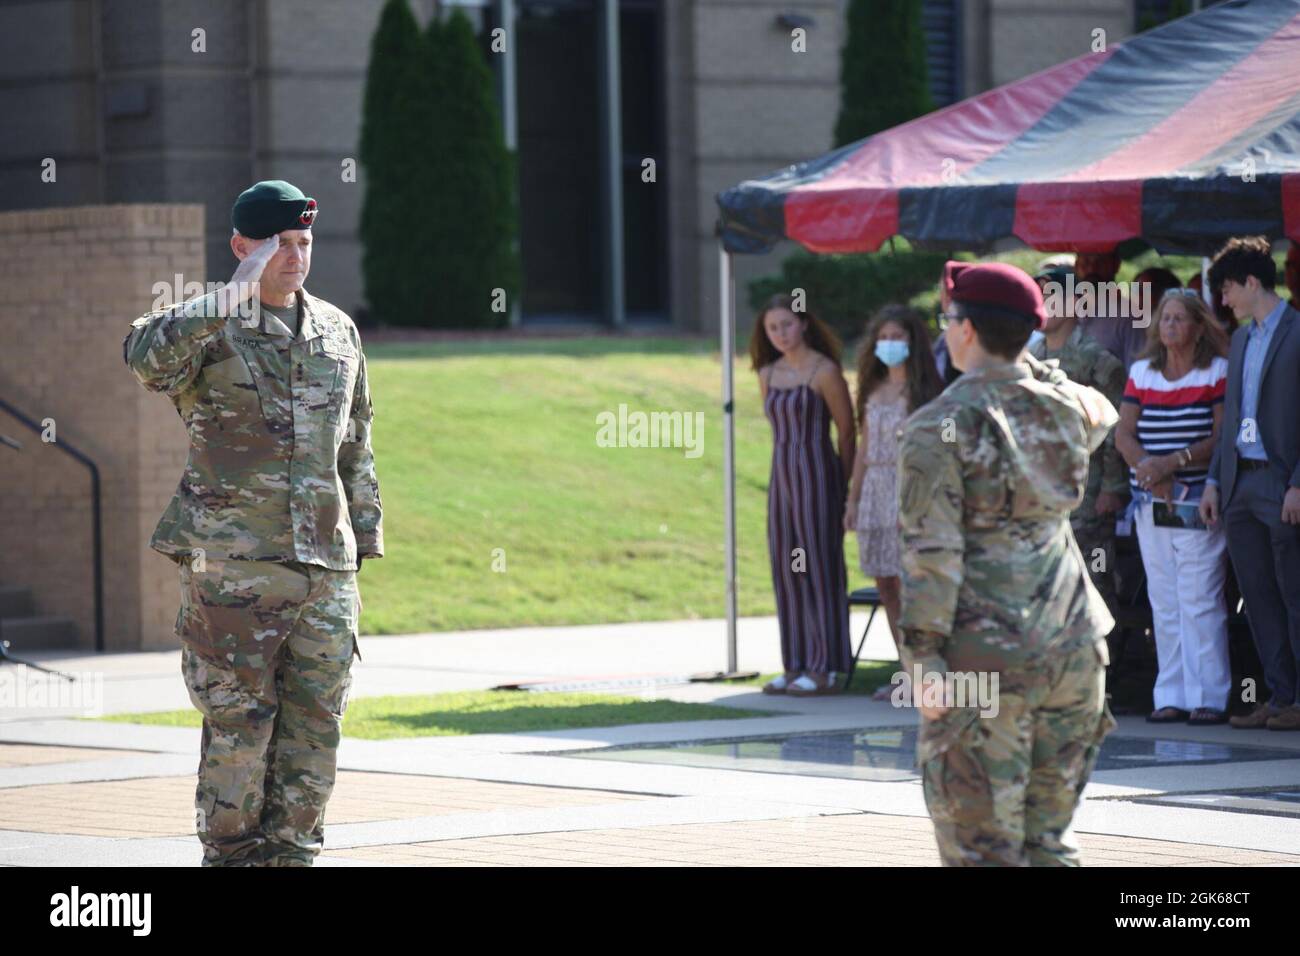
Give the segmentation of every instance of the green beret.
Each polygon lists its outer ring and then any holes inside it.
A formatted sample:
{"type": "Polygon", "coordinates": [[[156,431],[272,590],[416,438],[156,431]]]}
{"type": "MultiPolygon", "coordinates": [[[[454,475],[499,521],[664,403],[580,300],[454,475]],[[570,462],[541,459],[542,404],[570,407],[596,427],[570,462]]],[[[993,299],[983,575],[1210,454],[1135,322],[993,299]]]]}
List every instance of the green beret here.
{"type": "Polygon", "coordinates": [[[240,194],[232,209],[231,218],[234,228],[247,238],[262,239],[286,230],[310,229],[317,213],[317,200],[305,196],[300,189],[284,180],[261,181],[240,194]]]}

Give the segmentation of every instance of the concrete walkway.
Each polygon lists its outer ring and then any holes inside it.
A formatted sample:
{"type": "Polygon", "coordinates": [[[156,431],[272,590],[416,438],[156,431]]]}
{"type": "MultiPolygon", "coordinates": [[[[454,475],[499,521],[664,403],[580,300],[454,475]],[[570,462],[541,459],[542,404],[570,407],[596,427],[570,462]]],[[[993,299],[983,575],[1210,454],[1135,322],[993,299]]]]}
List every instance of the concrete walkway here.
{"type": "MultiPolygon", "coordinates": [[[[359,643],[362,660],[355,663],[353,696],[430,693],[485,688],[518,681],[630,675],[672,677],[725,670],[727,663],[725,623],[717,619],[667,622],[446,632],[362,638],[359,643]]],[[[98,655],[74,651],[51,651],[32,658],[35,662],[73,674],[97,675],[103,684],[103,714],[184,709],[191,705],[180,678],[179,649],[156,652],[98,655]]],[[[738,628],[738,663],[741,668],[768,673],[782,670],[776,617],[742,619],[738,628]]],[[[863,659],[894,659],[896,655],[882,611],[877,616],[862,655],[863,659]]],[[[81,713],[80,707],[0,706],[0,722],[81,713]]],[[[855,649],[868,617],[855,614],[850,618],[855,649]]]]}
{"type": "MultiPolygon", "coordinates": [[[[915,714],[858,696],[803,699],[768,697],[735,685],[661,683],[622,692],[772,711],[775,716],[551,732],[373,741],[345,738],[320,865],[934,865],[938,860],[917,779],[909,770],[868,780],[780,771],[643,762],[634,754],[589,760],[582,753],[612,746],[915,726],[915,714]]],[[[75,720],[76,706],[14,705],[12,695],[0,710],[0,865],[194,865],[201,855],[191,825],[199,730],[75,720]]],[[[1300,777],[1300,735],[1179,726],[1156,729],[1135,718],[1123,718],[1116,736],[1205,751],[1202,762],[1116,769],[1095,773],[1076,821],[1087,863],[1095,865],[1293,865],[1300,861],[1300,818],[1255,800],[1266,812],[1237,812],[1139,802],[1162,794],[1293,786],[1300,777]],[[1214,758],[1224,746],[1268,748],[1267,758],[1228,762],[1214,758]]],[[[428,693],[535,679],[670,677],[723,669],[726,662],[722,621],[692,621],[587,627],[546,628],[365,638],[353,695],[428,693]]],[[[104,713],[188,708],[179,673],[179,651],[97,657],[49,653],[39,662],[83,675],[82,689],[100,684],[104,713]]],[[[746,619],[741,623],[739,665],[766,672],[780,669],[775,619],[746,619]]],[[[863,658],[890,658],[892,643],[881,619],[869,639],[863,658]]]]}

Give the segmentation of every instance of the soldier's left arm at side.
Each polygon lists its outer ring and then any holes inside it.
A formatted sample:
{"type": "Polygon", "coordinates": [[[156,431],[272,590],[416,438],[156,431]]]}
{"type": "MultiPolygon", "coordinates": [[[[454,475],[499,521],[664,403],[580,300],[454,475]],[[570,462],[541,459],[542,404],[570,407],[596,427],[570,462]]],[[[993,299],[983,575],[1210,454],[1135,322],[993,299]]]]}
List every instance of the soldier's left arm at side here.
{"type": "Polygon", "coordinates": [[[960,410],[938,399],[914,414],[904,425],[898,458],[899,522],[902,545],[900,656],[907,672],[919,665],[924,673],[945,673],[947,668],[943,649],[952,630],[964,574],[965,544],[963,525],[964,475],[960,449],[960,410]]]}
{"type": "Polygon", "coordinates": [[[355,327],[348,321],[348,332],[358,355],[358,371],[350,401],[348,427],[338,453],[338,470],[346,491],[351,522],[357,545],[358,559],[383,557],[382,505],[371,439],[371,434],[374,415],[365,356],[355,327]]]}

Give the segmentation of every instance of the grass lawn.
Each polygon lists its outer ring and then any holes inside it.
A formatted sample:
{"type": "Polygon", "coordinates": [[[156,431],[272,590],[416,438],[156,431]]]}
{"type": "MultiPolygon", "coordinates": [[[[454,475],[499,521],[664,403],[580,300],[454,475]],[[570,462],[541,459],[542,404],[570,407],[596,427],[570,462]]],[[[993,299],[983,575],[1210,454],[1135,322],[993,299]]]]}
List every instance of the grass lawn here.
{"type": "MultiPolygon", "coordinates": [[[[433,694],[357,698],[349,702],[343,728],[344,736],[377,739],[539,731],[700,720],[729,719],[768,716],[770,712],[663,700],[648,700],[609,694],[502,691],[487,690],[433,694]]],[[[123,723],[199,728],[203,721],[198,711],[191,709],[163,712],[112,715],[94,719],[123,723]]]]}
{"type": "MultiPolygon", "coordinates": [[[[578,624],[723,616],[722,424],[718,348],[712,337],[591,337],[370,343],[366,348],[376,409],[374,441],[385,509],[386,557],[363,567],[363,631],[372,634],[539,625],[578,624]],[[703,412],[703,454],[688,458],[684,448],[599,447],[597,414],[618,412],[621,403],[631,412],[703,412]]],[[[775,613],[764,527],[771,441],[755,378],[743,357],[736,366],[738,605],[742,616],[775,613]]],[[[1124,265],[1120,280],[1161,260],[1187,278],[1200,260],[1147,254],[1124,265]]],[[[858,571],[855,537],[845,536],[850,589],[869,583],[858,571]]],[[[1021,250],[996,257],[1031,269],[1043,255],[1021,250]]]]}
{"type": "MultiPolygon", "coordinates": [[[[386,558],[362,566],[363,631],[375,634],[457,629],[723,617],[722,418],[719,407],[720,369],[715,342],[701,339],[592,336],[588,338],[370,344],[367,355],[376,412],[374,442],[385,512],[386,558]],[[691,459],[682,448],[599,447],[597,443],[597,413],[617,411],[621,402],[631,411],[703,412],[703,454],[691,459]]],[[[736,375],[738,602],[741,615],[775,614],[764,526],[771,443],[755,377],[739,362],[736,375]]],[[[845,536],[851,587],[866,583],[857,572],[856,541],[845,536]]]]}

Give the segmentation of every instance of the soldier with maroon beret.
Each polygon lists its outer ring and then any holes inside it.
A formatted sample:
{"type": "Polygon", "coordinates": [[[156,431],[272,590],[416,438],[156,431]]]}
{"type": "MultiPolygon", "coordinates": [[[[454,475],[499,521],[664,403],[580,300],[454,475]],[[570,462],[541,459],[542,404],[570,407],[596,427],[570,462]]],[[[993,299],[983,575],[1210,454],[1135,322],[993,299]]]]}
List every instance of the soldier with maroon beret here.
{"type": "Polygon", "coordinates": [[[1029,275],[1007,264],[950,263],[943,277],[950,306],[943,323],[950,356],[964,374],[943,393],[911,415],[902,429],[898,479],[903,546],[901,656],[915,687],[922,717],[917,746],[924,791],[945,865],[1077,865],[1078,853],[1069,833],[1072,816],[1105,734],[1115,725],[1104,704],[1105,638],[1114,621],[1094,586],[1068,522],[1084,493],[1090,457],[1119,417],[1102,394],[1072,382],[1052,363],[1039,363],[1024,347],[1045,316],[1041,292],[1029,275]]]}

